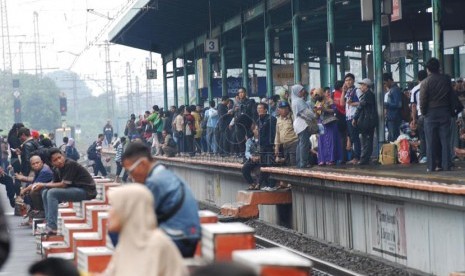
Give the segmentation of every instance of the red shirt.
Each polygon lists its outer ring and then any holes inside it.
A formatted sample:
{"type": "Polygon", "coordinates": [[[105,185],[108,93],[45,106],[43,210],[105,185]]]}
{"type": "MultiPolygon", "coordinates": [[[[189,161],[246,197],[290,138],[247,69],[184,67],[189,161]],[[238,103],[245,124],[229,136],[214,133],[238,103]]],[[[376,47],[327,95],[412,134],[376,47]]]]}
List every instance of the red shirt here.
{"type": "Polygon", "coordinates": [[[345,105],[341,104],[341,100],[342,92],[341,90],[334,90],[333,95],[333,100],[336,105],[336,107],[339,113],[345,115],[345,105]]]}

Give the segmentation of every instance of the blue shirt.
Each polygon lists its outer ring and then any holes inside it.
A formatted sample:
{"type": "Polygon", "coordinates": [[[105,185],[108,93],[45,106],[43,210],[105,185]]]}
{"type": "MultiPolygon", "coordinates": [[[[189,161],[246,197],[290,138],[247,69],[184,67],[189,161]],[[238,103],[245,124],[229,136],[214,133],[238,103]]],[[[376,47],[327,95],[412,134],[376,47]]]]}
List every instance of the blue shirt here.
{"type": "Polygon", "coordinates": [[[36,175],[33,181],[33,183],[48,183],[52,181],[54,175],[52,171],[48,165],[44,164],[42,169],[36,175]]]}
{"type": "Polygon", "coordinates": [[[386,109],[386,119],[389,120],[396,120],[401,119],[402,97],[402,93],[400,89],[397,85],[393,85],[390,89],[387,96],[387,99],[384,104],[386,109]]]}
{"type": "Polygon", "coordinates": [[[155,212],[159,221],[159,227],[174,240],[191,239],[200,239],[200,220],[198,214],[198,206],[190,188],[183,180],[171,171],[167,169],[162,165],[156,165],[149,174],[145,182],[146,187],[152,192],[155,200],[154,206],[155,212]],[[160,218],[171,210],[182,198],[182,190],[184,190],[184,199],[180,208],[169,219],[160,222],[160,218]]]}
{"type": "Polygon", "coordinates": [[[212,108],[211,108],[207,110],[206,109],[205,115],[205,119],[207,119],[207,127],[210,128],[215,128],[217,124],[219,119],[218,112],[216,109],[212,108]]]}

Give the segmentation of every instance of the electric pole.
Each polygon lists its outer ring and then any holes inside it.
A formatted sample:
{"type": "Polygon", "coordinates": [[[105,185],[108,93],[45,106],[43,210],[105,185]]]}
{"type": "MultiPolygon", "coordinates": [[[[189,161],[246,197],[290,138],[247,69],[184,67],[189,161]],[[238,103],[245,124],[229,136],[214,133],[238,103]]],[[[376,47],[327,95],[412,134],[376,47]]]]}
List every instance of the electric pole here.
{"type": "Polygon", "coordinates": [[[42,73],[41,54],[41,48],[39,30],[38,14],[35,10],[33,13],[34,34],[34,46],[35,54],[36,76],[42,77],[42,73]]]}
{"type": "Polygon", "coordinates": [[[131,67],[129,62],[127,62],[126,65],[126,70],[127,88],[127,98],[128,110],[128,114],[134,113],[133,110],[134,110],[132,96],[132,84],[131,67]]]}
{"type": "Polygon", "coordinates": [[[6,0],[0,0],[1,24],[2,47],[3,67],[3,71],[6,72],[11,73],[12,71],[12,62],[10,44],[9,28],[8,21],[8,15],[7,11],[6,0]]]}
{"type": "MultiPolygon", "coordinates": [[[[146,79],[146,110],[150,110],[151,106],[152,94],[151,80],[148,76],[146,79]]],[[[151,67],[151,58],[146,58],[146,71],[147,73],[149,69],[153,69],[151,67]]]]}
{"type": "Polygon", "coordinates": [[[139,79],[137,75],[135,78],[135,86],[136,92],[135,90],[136,106],[136,111],[139,115],[141,113],[140,98],[140,94],[139,79]]]}
{"type": "Polygon", "coordinates": [[[114,120],[114,113],[115,97],[113,87],[111,70],[110,49],[110,43],[107,41],[105,41],[105,52],[106,74],[106,89],[107,111],[107,115],[108,119],[114,120]]]}

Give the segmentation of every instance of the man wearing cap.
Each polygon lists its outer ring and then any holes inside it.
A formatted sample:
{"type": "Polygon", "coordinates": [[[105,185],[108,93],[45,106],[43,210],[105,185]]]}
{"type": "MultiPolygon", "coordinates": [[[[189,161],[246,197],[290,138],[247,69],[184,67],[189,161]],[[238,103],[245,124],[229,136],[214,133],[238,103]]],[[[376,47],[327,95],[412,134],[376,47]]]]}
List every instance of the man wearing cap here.
{"type": "Polygon", "coordinates": [[[285,101],[283,101],[278,104],[279,112],[279,117],[277,118],[276,129],[276,133],[274,142],[275,144],[275,156],[278,160],[279,156],[280,149],[282,146],[282,154],[284,158],[285,165],[296,166],[296,152],[297,144],[299,139],[294,130],[293,125],[293,121],[289,103],[285,101]]]}
{"type": "Polygon", "coordinates": [[[368,77],[359,82],[362,94],[360,97],[360,101],[353,118],[352,123],[353,126],[358,128],[361,135],[361,150],[360,161],[355,165],[368,165],[373,151],[373,142],[374,130],[376,126],[378,120],[375,97],[374,93],[371,91],[372,81],[368,77]]]}
{"type": "Polygon", "coordinates": [[[426,148],[427,156],[427,172],[446,170],[450,170],[452,164],[451,155],[451,151],[450,136],[451,138],[450,123],[452,114],[451,105],[451,93],[452,88],[450,78],[443,74],[440,74],[440,65],[439,60],[435,58],[431,58],[426,64],[428,76],[421,84],[420,91],[420,108],[421,112],[425,118],[425,134],[427,146],[426,148]]]}

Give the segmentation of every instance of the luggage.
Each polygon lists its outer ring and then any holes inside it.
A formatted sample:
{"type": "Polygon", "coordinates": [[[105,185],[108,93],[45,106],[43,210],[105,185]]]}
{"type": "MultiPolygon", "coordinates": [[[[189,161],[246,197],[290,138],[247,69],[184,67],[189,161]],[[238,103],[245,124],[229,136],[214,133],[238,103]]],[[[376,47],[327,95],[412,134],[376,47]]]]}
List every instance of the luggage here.
{"type": "Polygon", "coordinates": [[[398,144],[398,162],[401,164],[409,164],[411,163],[410,152],[410,145],[408,140],[406,139],[401,139],[398,144]]]}
{"type": "Polygon", "coordinates": [[[385,165],[396,164],[397,162],[397,146],[394,144],[388,143],[390,144],[383,144],[381,148],[379,156],[379,160],[380,164],[385,165]]]}

